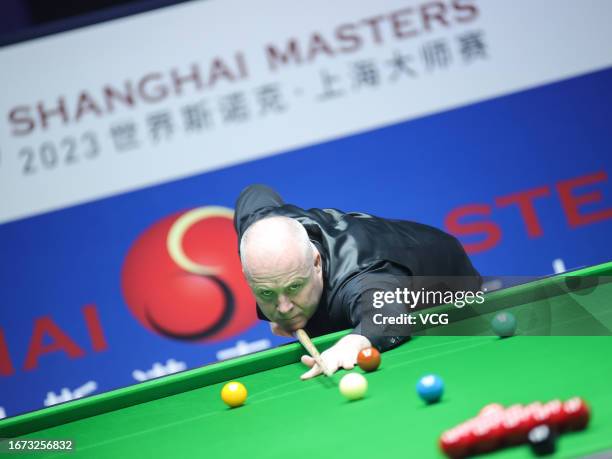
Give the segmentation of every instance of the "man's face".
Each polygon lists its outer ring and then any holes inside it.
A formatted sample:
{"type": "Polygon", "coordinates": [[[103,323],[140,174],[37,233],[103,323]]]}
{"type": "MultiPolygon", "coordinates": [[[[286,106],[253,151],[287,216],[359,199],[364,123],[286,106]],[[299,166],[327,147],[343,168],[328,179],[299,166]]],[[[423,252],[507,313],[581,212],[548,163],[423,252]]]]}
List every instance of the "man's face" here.
{"type": "Polygon", "coordinates": [[[316,252],[311,260],[288,260],[282,263],[274,264],[262,263],[250,271],[248,278],[249,284],[263,313],[269,320],[278,324],[287,331],[294,331],[305,326],[308,320],[314,313],[320,300],[323,287],[320,255],[316,252]]]}

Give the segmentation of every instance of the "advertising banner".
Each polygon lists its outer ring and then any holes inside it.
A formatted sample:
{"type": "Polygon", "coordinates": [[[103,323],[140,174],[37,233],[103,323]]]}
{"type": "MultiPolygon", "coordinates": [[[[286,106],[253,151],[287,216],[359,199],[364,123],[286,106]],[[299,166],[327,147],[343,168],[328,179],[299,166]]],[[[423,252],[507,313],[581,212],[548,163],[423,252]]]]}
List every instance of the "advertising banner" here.
{"type": "Polygon", "coordinates": [[[232,222],[234,203],[242,188],[262,182],[276,189],[287,202],[302,207],[338,208],[434,225],[457,236],[482,275],[540,276],[610,260],[612,225],[611,146],[612,68],[612,3],[601,0],[487,2],[475,0],[355,2],[314,0],[305,4],[276,1],[240,2],[229,0],[186,3],[18,44],[0,49],[0,222],[0,415],[13,415],[286,343],[256,317],[253,298],[242,274],[232,222]]]}

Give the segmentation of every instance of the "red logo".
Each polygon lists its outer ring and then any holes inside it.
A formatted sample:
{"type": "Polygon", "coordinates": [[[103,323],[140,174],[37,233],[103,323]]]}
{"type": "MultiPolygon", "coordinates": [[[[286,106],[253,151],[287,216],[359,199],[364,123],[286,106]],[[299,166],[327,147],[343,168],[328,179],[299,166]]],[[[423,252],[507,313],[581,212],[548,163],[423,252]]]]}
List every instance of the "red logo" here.
{"type": "Polygon", "coordinates": [[[237,236],[233,227],[233,211],[223,207],[207,206],[171,215],[157,222],[140,235],[127,254],[122,271],[122,289],[125,300],[134,316],[147,328],[163,336],[179,340],[194,341],[219,341],[238,334],[251,327],[256,321],[255,301],[243,276],[237,249],[238,245],[237,236]]]}

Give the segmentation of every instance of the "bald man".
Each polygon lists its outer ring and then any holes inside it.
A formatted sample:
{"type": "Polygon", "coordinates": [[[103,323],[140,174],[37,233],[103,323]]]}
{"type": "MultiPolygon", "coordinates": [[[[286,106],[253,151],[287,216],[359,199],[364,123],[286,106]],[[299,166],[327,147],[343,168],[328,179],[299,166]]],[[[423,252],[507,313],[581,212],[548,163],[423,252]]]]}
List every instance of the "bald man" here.
{"type": "MultiPolygon", "coordinates": [[[[270,321],[272,333],[290,337],[295,330],[303,328],[311,337],[347,329],[353,330],[323,353],[322,357],[330,371],[353,368],[360,350],[373,346],[384,352],[409,339],[409,329],[405,326],[388,325],[377,327],[372,326],[372,296],[374,291],[392,292],[399,288],[415,288],[415,276],[456,276],[463,283],[458,287],[474,291],[480,287],[481,280],[459,242],[453,237],[435,228],[413,222],[383,219],[362,213],[347,213],[332,209],[304,209],[284,203],[279,194],[265,185],[252,185],[243,190],[236,203],[234,221],[239,240],[239,252],[245,276],[256,299],[258,318],[270,321]]],[[[306,380],[323,372],[310,356],[302,356],[302,363],[311,368],[301,377],[306,380]]],[[[406,312],[406,304],[398,301],[384,306],[391,315],[406,312]]]]}

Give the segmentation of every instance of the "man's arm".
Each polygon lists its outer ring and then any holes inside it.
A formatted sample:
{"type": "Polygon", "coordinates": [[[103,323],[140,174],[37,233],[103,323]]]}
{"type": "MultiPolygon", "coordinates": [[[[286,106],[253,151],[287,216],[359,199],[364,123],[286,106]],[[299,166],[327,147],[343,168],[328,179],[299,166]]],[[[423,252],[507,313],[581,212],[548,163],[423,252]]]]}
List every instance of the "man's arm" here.
{"type": "Polygon", "coordinates": [[[282,198],[278,193],[268,186],[259,184],[255,184],[249,186],[242,191],[237,200],[235,207],[234,224],[238,237],[239,244],[243,234],[250,225],[264,216],[272,208],[284,205],[282,198]]]}
{"type": "MultiPolygon", "coordinates": [[[[249,226],[253,223],[266,215],[271,208],[282,206],[284,202],[278,193],[268,186],[260,184],[255,184],[247,187],[241,192],[235,204],[234,225],[238,238],[238,249],[240,252],[240,242],[244,233],[249,226]]],[[[262,313],[258,305],[256,305],[256,309],[257,315],[260,320],[268,321],[267,317],[262,313]]],[[[272,332],[280,336],[287,336],[277,327],[273,327],[272,332]]]]}
{"type": "Polygon", "coordinates": [[[389,262],[385,262],[372,271],[361,273],[350,281],[347,285],[344,301],[348,304],[348,310],[355,333],[366,336],[379,351],[384,352],[397,346],[409,339],[410,331],[407,325],[391,325],[387,324],[381,325],[374,323],[374,317],[377,313],[387,317],[398,317],[408,311],[408,306],[401,301],[381,302],[387,292],[394,293],[398,290],[412,289],[413,279],[410,272],[404,268],[389,262]]]}
{"type": "MultiPolygon", "coordinates": [[[[334,372],[340,369],[351,369],[355,366],[358,354],[361,350],[372,346],[383,352],[399,345],[409,339],[409,331],[405,325],[398,326],[392,325],[381,326],[372,324],[372,315],[382,310],[385,316],[398,315],[406,312],[406,306],[400,302],[385,304],[384,308],[379,309],[373,308],[373,302],[374,292],[392,292],[399,288],[409,287],[411,278],[404,269],[389,263],[383,263],[380,267],[370,272],[362,273],[355,277],[344,286],[338,300],[338,305],[348,317],[354,328],[352,333],[344,337],[321,355],[330,371],[334,372]]],[[[301,358],[303,363],[312,368],[301,376],[303,380],[322,374],[321,370],[311,357],[306,355],[301,358]]]]}

